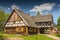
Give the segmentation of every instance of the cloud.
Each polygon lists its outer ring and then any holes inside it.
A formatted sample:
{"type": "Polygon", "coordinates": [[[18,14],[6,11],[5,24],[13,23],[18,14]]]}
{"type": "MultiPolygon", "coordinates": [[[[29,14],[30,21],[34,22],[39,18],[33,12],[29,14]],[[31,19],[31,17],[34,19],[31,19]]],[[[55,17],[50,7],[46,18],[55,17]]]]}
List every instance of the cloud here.
{"type": "Polygon", "coordinates": [[[10,8],[6,8],[9,10],[10,10],[10,8]]]}
{"type": "Polygon", "coordinates": [[[43,3],[45,4],[41,4],[40,6],[34,6],[34,8],[28,11],[31,12],[35,12],[40,11],[41,14],[41,11],[46,10],[50,11],[51,10],[52,10],[55,5],[55,3],[43,3]]]}

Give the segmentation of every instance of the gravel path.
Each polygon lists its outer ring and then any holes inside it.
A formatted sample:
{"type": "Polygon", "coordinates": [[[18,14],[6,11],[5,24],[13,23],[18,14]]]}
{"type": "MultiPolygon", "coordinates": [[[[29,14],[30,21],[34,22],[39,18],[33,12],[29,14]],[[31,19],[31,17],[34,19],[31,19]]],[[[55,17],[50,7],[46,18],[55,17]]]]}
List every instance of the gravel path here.
{"type": "Polygon", "coordinates": [[[60,40],[60,37],[52,36],[54,35],[44,34],[47,36],[55,40],[60,40]]]}

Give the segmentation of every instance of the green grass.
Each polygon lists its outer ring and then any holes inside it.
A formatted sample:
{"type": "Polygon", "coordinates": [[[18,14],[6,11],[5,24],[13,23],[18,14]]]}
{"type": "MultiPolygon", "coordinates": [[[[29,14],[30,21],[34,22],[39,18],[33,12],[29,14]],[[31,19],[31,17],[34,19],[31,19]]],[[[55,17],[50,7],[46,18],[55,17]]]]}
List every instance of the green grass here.
{"type": "Polygon", "coordinates": [[[25,40],[54,40],[46,36],[39,34],[41,35],[37,35],[25,36],[17,36],[14,34],[0,34],[0,35],[4,35],[6,37],[16,37],[23,38],[25,40]]]}
{"type": "Polygon", "coordinates": [[[53,39],[46,37],[48,36],[40,35],[31,35],[33,36],[28,36],[22,37],[26,40],[53,40],[53,39]]]}
{"type": "Polygon", "coordinates": [[[60,34],[54,34],[55,36],[60,37],[60,34]]]}

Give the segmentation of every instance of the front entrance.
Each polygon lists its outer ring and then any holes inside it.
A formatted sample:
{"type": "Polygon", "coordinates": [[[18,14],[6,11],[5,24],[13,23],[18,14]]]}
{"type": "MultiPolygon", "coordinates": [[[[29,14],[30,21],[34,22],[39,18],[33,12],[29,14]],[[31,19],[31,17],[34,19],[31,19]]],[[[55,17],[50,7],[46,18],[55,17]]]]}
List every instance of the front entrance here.
{"type": "Polygon", "coordinates": [[[49,33],[49,28],[40,28],[40,32],[41,34],[45,34],[49,33]]]}
{"type": "Polygon", "coordinates": [[[40,28],[40,33],[43,34],[44,34],[45,28],[40,28]]]}

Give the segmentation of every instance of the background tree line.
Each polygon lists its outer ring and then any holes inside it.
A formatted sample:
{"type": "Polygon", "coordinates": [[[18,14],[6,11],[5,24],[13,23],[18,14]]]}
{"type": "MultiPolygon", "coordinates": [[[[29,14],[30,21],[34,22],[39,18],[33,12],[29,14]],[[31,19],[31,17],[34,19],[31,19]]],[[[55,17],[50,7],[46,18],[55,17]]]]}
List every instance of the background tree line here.
{"type": "Polygon", "coordinates": [[[4,10],[0,10],[0,32],[2,33],[3,28],[6,21],[10,14],[4,12],[4,10]]]}
{"type": "Polygon", "coordinates": [[[59,15],[57,22],[57,27],[60,31],[60,17],[59,15]]]}

